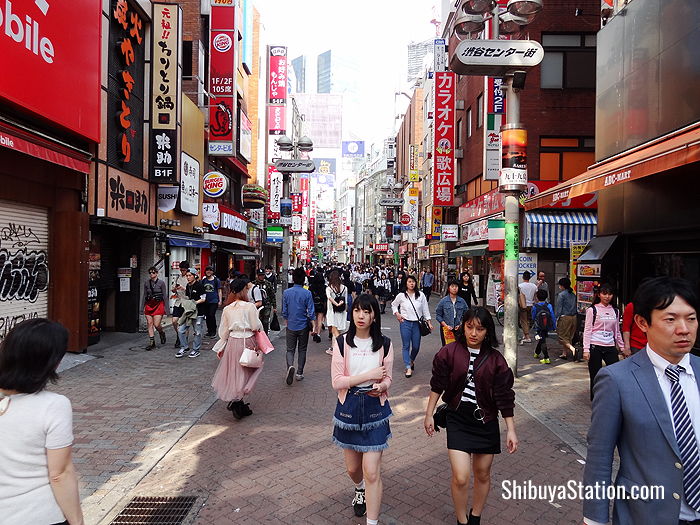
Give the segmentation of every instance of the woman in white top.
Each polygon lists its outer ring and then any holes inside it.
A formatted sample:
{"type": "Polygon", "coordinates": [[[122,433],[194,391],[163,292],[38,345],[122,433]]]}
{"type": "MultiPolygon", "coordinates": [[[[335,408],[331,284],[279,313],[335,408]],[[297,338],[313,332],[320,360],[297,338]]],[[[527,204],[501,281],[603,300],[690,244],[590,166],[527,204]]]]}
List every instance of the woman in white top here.
{"type": "Polygon", "coordinates": [[[405,369],[405,377],[410,378],[414,369],[414,362],[420,350],[421,337],[418,320],[422,317],[426,320],[431,331],[433,330],[428,304],[425,295],[418,290],[416,277],[410,274],[406,279],[406,291],[398,294],[392,303],[392,311],[400,323],[400,332],[402,340],[402,353],[405,369]]]}
{"type": "Polygon", "coordinates": [[[381,333],[381,319],[378,302],[370,294],[362,294],[353,301],[352,320],[347,334],[334,340],[331,370],[332,387],[339,393],[334,416],[333,442],[343,449],[346,469],[355,486],[354,497],[352,501],[353,510],[357,518],[367,514],[366,524],[374,525],[378,523],[382,495],[381,466],[382,453],[388,446],[388,440],[391,436],[389,420],[392,413],[388,399],[388,391],[392,380],[393,348],[390,340],[381,333]]]}
{"type": "Polygon", "coordinates": [[[263,367],[256,368],[244,367],[239,363],[244,348],[256,348],[255,332],[263,329],[255,304],[248,301],[249,295],[249,289],[252,285],[246,277],[235,279],[231,285],[231,303],[223,309],[222,316],[218,332],[219,340],[212,349],[221,360],[212,380],[212,386],[215,390],[219,399],[228,402],[227,408],[232,411],[234,418],[239,419],[253,414],[248,404],[243,402],[243,397],[251,393],[261,372],[263,367]]]}
{"type": "MultiPolygon", "coordinates": [[[[326,321],[334,339],[348,329],[347,308],[347,288],[343,285],[338,271],[334,270],[329,275],[328,281],[330,285],[326,288],[327,304],[326,321]]],[[[328,348],[327,353],[332,355],[332,349],[328,348]]]]}
{"type": "Polygon", "coordinates": [[[46,384],[57,380],[56,370],[66,351],[69,333],[61,324],[40,318],[23,321],[9,332],[0,346],[0,450],[0,522],[8,524],[57,525],[84,525],[79,497],[77,475],[71,458],[73,438],[71,402],[65,396],[45,391],[46,384]]]}

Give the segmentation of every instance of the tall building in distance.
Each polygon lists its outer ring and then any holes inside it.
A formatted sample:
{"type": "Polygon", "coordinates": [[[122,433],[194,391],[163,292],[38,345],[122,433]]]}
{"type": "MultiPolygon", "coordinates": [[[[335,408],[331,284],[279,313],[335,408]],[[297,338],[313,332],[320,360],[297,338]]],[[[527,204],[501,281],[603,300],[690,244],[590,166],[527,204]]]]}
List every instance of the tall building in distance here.
{"type": "Polygon", "coordinates": [[[412,43],[408,44],[408,62],[407,81],[412,82],[422,77],[424,60],[427,55],[433,53],[433,40],[426,40],[422,42],[412,43]]]}
{"type": "Polygon", "coordinates": [[[318,55],[317,60],[317,93],[322,94],[326,94],[331,93],[331,49],[318,55]]]}
{"type": "Polygon", "coordinates": [[[296,93],[306,93],[306,55],[301,55],[301,56],[294,58],[291,62],[294,73],[295,79],[295,89],[296,93]]]}

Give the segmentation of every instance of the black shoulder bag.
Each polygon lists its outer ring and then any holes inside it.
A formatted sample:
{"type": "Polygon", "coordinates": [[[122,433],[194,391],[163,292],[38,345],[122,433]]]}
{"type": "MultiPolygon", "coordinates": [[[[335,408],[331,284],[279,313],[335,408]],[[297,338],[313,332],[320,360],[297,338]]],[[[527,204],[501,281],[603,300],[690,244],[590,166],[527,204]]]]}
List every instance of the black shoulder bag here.
{"type": "Polygon", "coordinates": [[[416,308],[413,302],[407,294],[406,296],[411,304],[418,320],[420,334],[422,338],[423,337],[429,335],[431,332],[430,326],[424,316],[419,316],[417,312],[416,308]]]}

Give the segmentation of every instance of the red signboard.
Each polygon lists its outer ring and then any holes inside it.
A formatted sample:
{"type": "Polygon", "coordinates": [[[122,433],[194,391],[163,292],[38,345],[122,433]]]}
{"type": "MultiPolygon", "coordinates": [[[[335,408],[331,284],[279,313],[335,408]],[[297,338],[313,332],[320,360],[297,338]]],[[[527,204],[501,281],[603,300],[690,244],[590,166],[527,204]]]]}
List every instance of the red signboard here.
{"type": "MultiPolygon", "coordinates": [[[[505,207],[505,193],[500,193],[497,188],[460,206],[459,211],[459,224],[463,224],[504,211],[505,207]]],[[[597,193],[590,193],[570,199],[563,199],[553,203],[541,209],[553,208],[566,210],[585,209],[597,209],[597,193]]],[[[524,195],[520,200],[522,205],[524,199],[533,197],[540,193],[553,187],[558,184],[558,181],[529,181],[527,190],[524,195]]]]}
{"type": "Polygon", "coordinates": [[[375,244],[374,245],[374,251],[377,252],[386,252],[388,249],[388,243],[377,243],[375,244]]]}
{"type": "Polygon", "coordinates": [[[302,211],[302,200],[301,193],[296,192],[298,193],[291,193],[290,196],[292,200],[292,212],[296,214],[301,213],[302,211]]]}
{"type": "Polygon", "coordinates": [[[287,94],[287,83],[288,79],[287,70],[287,48],[283,46],[269,46],[269,81],[268,85],[269,91],[269,104],[278,105],[282,105],[286,104],[287,94]]]}
{"type": "Polygon", "coordinates": [[[18,106],[94,142],[100,142],[101,36],[101,3],[93,0],[73,0],[69,2],[56,2],[56,0],[16,1],[5,0],[0,5],[0,98],[18,106]]]}
{"type": "Polygon", "coordinates": [[[235,29],[235,7],[233,3],[227,6],[219,5],[211,5],[210,59],[209,91],[212,95],[209,111],[209,155],[233,156],[235,139],[234,135],[235,111],[235,52],[237,43],[235,29]]]}
{"type": "Polygon", "coordinates": [[[315,244],[315,224],[316,220],[314,217],[310,217],[309,222],[309,245],[312,249],[313,248],[315,244]]]}
{"type": "Polygon", "coordinates": [[[456,80],[454,72],[435,72],[435,98],[433,172],[433,206],[450,206],[454,205],[455,159],[454,153],[455,145],[455,106],[456,80]]]}
{"type": "Polygon", "coordinates": [[[286,131],[286,127],[285,123],[286,117],[286,106],[281,106],[268,106],[268,121],[269,135],[284,135],[286,131]]]}

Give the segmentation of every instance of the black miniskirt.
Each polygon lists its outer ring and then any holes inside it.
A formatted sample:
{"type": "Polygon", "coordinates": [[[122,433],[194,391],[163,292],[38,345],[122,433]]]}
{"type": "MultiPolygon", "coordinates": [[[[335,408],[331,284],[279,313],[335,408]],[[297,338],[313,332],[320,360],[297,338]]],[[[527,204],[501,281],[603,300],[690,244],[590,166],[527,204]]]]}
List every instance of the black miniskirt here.
{"type": "Polygon", "coordinates": [[[475,416],[476,404],[462,401],[456,411],[448,407],[447,412],[447,448],[451,450],[457,450],[469,453],[486,454],[497,454],[501,453],[500,440],[500,432],[498,418],[486,423],[478,420],[475,416]]]}

